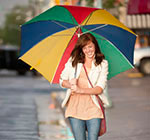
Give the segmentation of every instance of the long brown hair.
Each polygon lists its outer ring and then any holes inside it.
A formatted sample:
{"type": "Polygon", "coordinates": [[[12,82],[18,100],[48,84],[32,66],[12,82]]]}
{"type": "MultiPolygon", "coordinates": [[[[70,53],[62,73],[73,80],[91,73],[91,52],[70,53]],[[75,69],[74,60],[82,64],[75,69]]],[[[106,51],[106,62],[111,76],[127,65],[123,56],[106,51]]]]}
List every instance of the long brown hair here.
{"type": "Polygon", "coordinates": [[[90,33],[85,33],[87,34],[82,34],[78,39],[76,44],[71,54],[72,60],[72,65],[73,67],[77,66],[78,63],[84,63],[85,61],[85,56],[82,50],[83,47],[87,45],[89,41],[92,41],[94,43],[95,47],[95,61],[96,59],[95,64],[96,66],[100,64],[101,64],[102,60],[105,58],[104,54],[101,53],[98,43],[95,37],[90,33]]]}

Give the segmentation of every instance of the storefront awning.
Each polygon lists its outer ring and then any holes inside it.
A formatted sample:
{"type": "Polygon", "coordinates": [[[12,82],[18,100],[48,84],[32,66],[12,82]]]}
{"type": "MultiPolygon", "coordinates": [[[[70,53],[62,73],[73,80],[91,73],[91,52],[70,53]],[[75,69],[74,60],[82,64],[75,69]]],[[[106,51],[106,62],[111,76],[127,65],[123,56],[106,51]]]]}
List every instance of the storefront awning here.
{"type": "Polygon", "coordinates": [[[140,15],[127,15],[126,20],[126,26],[132,29],[150,29],[150,14],[142,14],[140,15]]]}
{"type": "Polygon", "coordinates": [[[129,0],[128,5],[128,7],[127,14],[131,15],[136,14],[150,14],[150,0],[129,0]]]}

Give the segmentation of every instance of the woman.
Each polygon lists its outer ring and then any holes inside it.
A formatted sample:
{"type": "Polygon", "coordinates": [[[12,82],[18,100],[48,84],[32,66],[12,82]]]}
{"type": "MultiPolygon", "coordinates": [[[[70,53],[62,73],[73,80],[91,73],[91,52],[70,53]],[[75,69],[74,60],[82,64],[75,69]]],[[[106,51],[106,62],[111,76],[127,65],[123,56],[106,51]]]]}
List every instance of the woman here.
{"type": "Polygon", "coordinates": [[[88,132],[88,140],[97,140],[99,135],[101,119],[105,117],[99,105],[96,95],[100,95],[102,97],[103,93],[107,80],[108,68],[108,64],[100,50],[97,41],[93,35],[89,33],[85,33],[87,34],[84,34],[79,37],[74,49],[73,50],[70,58],[66,64],[64,69],[61,74],[60,79],[60,85],[65,88],[68,88],[66,96],[62,104],[62,107],[66,106],[65,117],[69,119],[72,129],[73,134],[75,138],[75,140],[86,140],[86,128],[88,132]],[[93,84],[91,85],[88,79],[88,76],[91,82],[93,84]],[[87,76],[86,74],[85,70],[86,72],[87,70],[87,76]]]}

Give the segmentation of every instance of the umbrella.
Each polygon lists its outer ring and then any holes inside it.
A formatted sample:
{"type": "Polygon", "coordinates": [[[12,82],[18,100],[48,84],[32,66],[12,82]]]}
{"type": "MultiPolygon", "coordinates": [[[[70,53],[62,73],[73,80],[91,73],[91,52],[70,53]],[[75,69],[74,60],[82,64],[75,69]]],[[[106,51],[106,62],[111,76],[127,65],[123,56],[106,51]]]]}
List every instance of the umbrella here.
{"type": "Polygon", "coordinates": [[[101,50],[109,64],[109,72],[108,79],[110,79],[114,76],[129,69],[133,68],[133,58],[134,46],[136,38],[136,35],[129,29],[107,11],[103,9],[85,7],[75,6],[58,5],[51,8],[32,19],[21,26],[21,44],[20,59],[24,61],[43,75],[49,82],[54,83],[58,83],[61,72],[64,68],[65,63],[66,63],[70,56],[71,51],[72,51],[77,40],[80,35],[89,32],[95,36],[99,44],[101,50]]]}

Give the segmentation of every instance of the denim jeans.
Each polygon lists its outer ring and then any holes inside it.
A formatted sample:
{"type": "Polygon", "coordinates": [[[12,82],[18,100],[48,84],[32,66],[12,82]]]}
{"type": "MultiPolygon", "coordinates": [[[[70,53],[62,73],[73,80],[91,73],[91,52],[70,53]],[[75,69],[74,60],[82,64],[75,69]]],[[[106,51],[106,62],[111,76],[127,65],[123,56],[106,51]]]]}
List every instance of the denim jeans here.
{"type": "Polygon", "coordinates": [[[95,118],[88,120],[82,120],[71,117],[67,118],[69,119],[71,127],[72,127],[72,130],[75,140],[86,140],[86,129],[87,127],[88,135],[88,140],[98,140],[98,136],[100,127],[101,119],[99,118],[95,118]]]}

